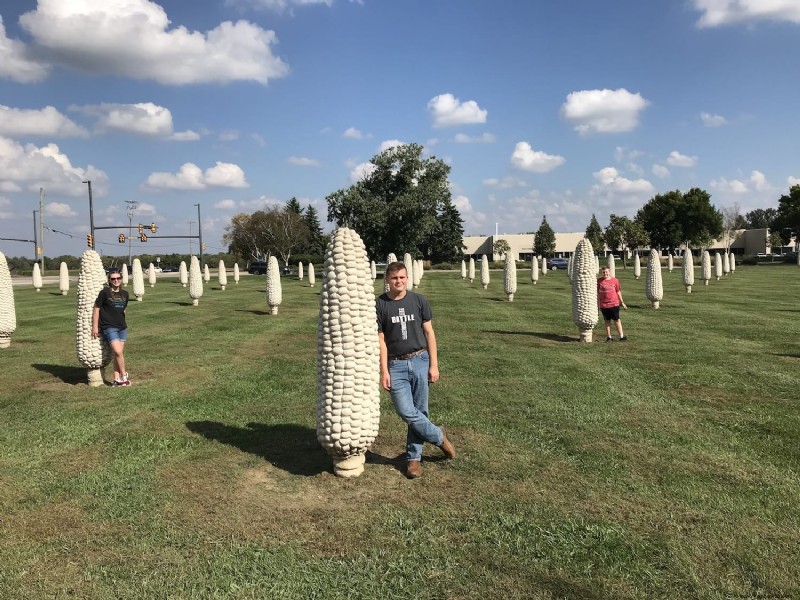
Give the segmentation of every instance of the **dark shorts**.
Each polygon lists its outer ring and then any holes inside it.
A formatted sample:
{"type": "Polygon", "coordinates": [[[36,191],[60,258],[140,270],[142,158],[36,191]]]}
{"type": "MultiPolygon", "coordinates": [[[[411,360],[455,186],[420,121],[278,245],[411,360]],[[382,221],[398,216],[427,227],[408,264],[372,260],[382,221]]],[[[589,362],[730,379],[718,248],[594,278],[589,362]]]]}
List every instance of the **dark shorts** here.
{"type": "Polygon", "coordinates": [[[608,321],[618,321],[619,319],[620,305],[608,308],[601,308],[601,311],[605,320],[608,321]]]}

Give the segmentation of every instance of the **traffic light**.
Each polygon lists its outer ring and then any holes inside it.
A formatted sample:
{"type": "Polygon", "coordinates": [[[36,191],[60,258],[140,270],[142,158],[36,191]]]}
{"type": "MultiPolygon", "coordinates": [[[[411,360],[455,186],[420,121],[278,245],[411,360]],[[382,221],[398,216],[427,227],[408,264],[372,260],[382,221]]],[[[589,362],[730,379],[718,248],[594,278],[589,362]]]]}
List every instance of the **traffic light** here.
{"type": "Polygon", "coordinates": [[[126,240],[126,236],[123,234],[119,234],[118,238],[118,242],[120,243],[124,243],[126,240]]]}
{"type": "Polygon", "coordinates": [[[87,244],[90,249],[93,249],[93,235],[91,234],[87,234],[87,244]]]}
{"type": "Polygon", "coordinates": [[[142,242],[146,242],[147,240],[147,235],[143,233],[140,236],[140,241],[142,242]]]}
{"type": "Polygon", "coordinates": [[[201,246],[201,251],[205,251],[206,250],[206,246],[204,242],[201,246]]]}
{"type": "Polygon", "coordinates": [[[158,232],[157,231],[157,227],[155,223],[151,223],[150,225],[150,229],[152,233],[158,232]]]}
{"type": "Polygon", "coordinates": [[[138,224],[138,232],[140,236],[143,235],[143,226],[140,222],[140,224],[138,224]]]}

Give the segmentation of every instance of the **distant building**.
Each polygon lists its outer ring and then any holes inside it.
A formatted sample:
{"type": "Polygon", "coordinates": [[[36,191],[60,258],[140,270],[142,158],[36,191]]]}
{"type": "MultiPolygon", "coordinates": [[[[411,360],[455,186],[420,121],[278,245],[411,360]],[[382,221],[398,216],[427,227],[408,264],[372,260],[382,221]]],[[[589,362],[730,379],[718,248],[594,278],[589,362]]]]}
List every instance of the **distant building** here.
{"type": "MultiPolygon", "coordinates": [[[[534,234],[518,234],[490,236],[467,236],[463,238],[464,250],[465,257],[473,257],[477,259],[484,255],[490,256],[494,260],[499,260],[504,257],[493,253],[493,248],[496,241],[505,240],[510,246],[510,251],[516,260],[529,261],[533,255],[533,246],[534,234]]],[[[767,253],[769,249],[769,229],[764,229],[737,230],[735,239],[730,245],[731,251],[737,255],[755,255],[759,253],[767,253]]],[[[577,245],[584,236],[584,231],[573,233],[555,233],[556,246],[553,256],[558,257],[568,257],[574,252],[577,245]]],[[[724,250],[725,244],[720,240],[714,240],[707,249],[711,252],[724,250]]],[[[641,253],[649,252],[650,248],[642,247],[641,253]]],[[[604,248],[604,255],[611,252],[609,248],[604,248]]],[[[621,257],[621,251],[616,249],[615,254],[621,257]]],[[[630,257],[630,252],[626,252],[626,256],[630,257]]],[[[662,251],[665,256],[667,251],[662,251]]]]}

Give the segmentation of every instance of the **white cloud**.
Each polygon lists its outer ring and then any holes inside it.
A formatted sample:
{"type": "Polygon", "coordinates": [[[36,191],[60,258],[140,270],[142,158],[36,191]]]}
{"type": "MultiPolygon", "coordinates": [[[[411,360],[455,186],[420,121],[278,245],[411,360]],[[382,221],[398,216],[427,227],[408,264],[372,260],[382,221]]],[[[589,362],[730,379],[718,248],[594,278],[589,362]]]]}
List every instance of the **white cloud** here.
{"type": "Polygon", "coordinates": [[[795,0],[693,0],[694,8],[703,13],[696,25],[701,28],[760,21],[786,21],[800,24],[800,4],[795,0]]]}
{"type": "Polygon", "coordinates": [[[225,142],[235,141],[239,139],[239,132],[234,130],[227,130],[219,133],[218,140],[225,142]]]}
{"type": "Polygon", "coordinates": [[[642,156],[642,152],[638,150],[629,150],[626,148],[621,146],[617,146],[614,153],[615,159],[619,164],[626,161],[631,162],[637,159],[642,156]]]}
{"type": "Polygon", "coordinates": [[[289,163],[296,166],[301,166],[320,167],[321,163],[319,160],[306,157],[291,156],[288,160],[289,163]]]}
{"type": "Polygon", "coordinates": [[[720,115],[712,114],[705,112],[701,112],[700,117],[705,127],[719,127],[729,124],[726,118],[720,115]]]}
{"type": "Polygon", "coordinates": [[[787,184],[789,188],[790,188],[796,185],[800,185],[800,178],[792,177],[794,176],[791,176],[787,177],[787,184]]]}
{"type": "Polygon", "coordinates": [[[200,134],[191,130],[185,130],[187,131],[173,133],[168,139],[174,141],[195,141],[201,138],[200,134]]]}
{"type": "Polygon", "coordinates": [[[343,132],[342,137],[346,138],[359,140],[371,138],[371,134],[365,134],[360,131],[354,127],[350,127],[343,132]]]}
{"type": "Polygon", "coordinates": [[[459,99],[449,93],[436,96],[428,102],[427,107],[431,115],[433,123],[433,127],[437,128],[470,124],[477,124],[486,122],[488,111],[480,108],[476,102],[471,100],[462,103],[459,99]]]}
{"type": "Polygon", "coordinates": [[[648,181],[643,179],[631,180],[620,175],[616,168],[611,167],[607,167],[593,173],[593,177],[599,182],[592,188],[594,192],[600,193],[631,194],[636,195],[649,194],[654,192],[654,186],[648,181]]]}
{"type": "Polygon", "coordinates": [[[564,118],[574,123],[574,130],[583,135],[594,133],[615,133],[631,131],[637,127],[641,111],[650,103],[638,93],[633,94],[625,89],[612,90],[604,89],[602,90],[588,90],[573,92],[568,95],[561,109],[561,113],[564,118]]]}
{"type": "Polygon", "coordinates": [[[379,153],[383,152],[388,149],[403,145],[406,143],[396,139],[392,139],[381,142],[379,148],[379,153]]]}
{"type": "Polygon", "coordinates": [[[37,191],[42,186],[47,193],[69,196],[86,196],[86,186],[83,181],[92,180],[93,190],[98,196],[104,195],[107,190],[108,177],[105,173],[91,165],[84,168],[73,166],[68,156],[62,153],[58,146],[52,143],[39,147],[32,144],[22,145],[12,139],[0,136],[0,189],[7,191],[24,190],[37,191]]]}
{"type": "Polygon", "coordinates": [[[484,133],[479,136],[471,136],[461,133],[459,133],[454,136],[454,141],[458,143],[470,144],[473,143],[493,143],[497,140],[494,134],[488,133],[484,133]]]}
{"type": "Polygon", "coordinates": [[[651,169],[652,173],[660,178],[665,178],[669,176],[670,172],[668,168],[662,165],[658,164],[653,164],[651,169]]]}
{"type": "Polygon", "coordinates": [[[224,4],[232,6],[245,7],[260,10],[268,10],[280,13],[287,12],[293,13],[293,7],[299,7],[315,5],[323,5],[329,7],[333,5],[334,0],[226,0],[224,4]]]}
{"type": "Polygon", "coordinates": [[[215,203],[214,207],[221,210],[236,210],[236,202],[231,199],[225,199],[215,203]]]}
{"type": "Polygon", "coordinates": [[[0,196],[0,220],[5,220],[14,218],[14,214],[11,209],[12,209],[12,205],[10,200],[6,198],[0,196]]]}
{"type": "Polygon", "coordinates": [[[0,78],[5,78],[24,83],[30,83],[40,81],[46,78],[48,71],[47,66],[41,64],[30,56],[29,48],[22,42],[7,37],[2,15],[0,15],[0,78]]]}
{"type": "Polygon", "coordinates": [[[78,213],[73,210],[67,203],[52,202],[44,205],[44,214],[48,216],[69,217],[75,217],[78,213]]]}
{"type": "Polygon", "coordinates": [[[350,180],[352,184],[357,183],[372,173],[376,170],[376,166],[370,162],[366,162],[355,165],[351,170],[350,175],[350,180]]]}
{"type": "Polygon", "coordinates": [[[541,151],[534,151],[528,142],[518,142],[516,145],[511,157],[511,164],[517,168],[528,172],[543,173],[550,171],[565,163],[565,159],[561,156],[555,155],[549,155],[541,151]]]}
{"type": "Polygon", "coordinates": [[[196,165],[192,163],[186,163],[182,165],[178,173],[174,174],[163,172],[152,173],[147,179],[143,187],[152,190],[201,190],[210,187],[221,187],[242,188],[248,186],[243,170],[236,164],[217,162],[215,166],[208,169],[204,172],[196,165]]]}
{"type": "Polygon", "coordinates": [[[282,77],[288,73],[288,66],[272,53],[272,47],[277,41],[275,34],[247,21],[224,22],[208,32],[191,31],[181,26],[169,29],[170,21],[164,9],[150,0],[83,0],[79,2],[64,2],[60,0],[38,0],[37,9],[21,15],[19,23],[31,35],[37,53],[52,63],[95,75],[107,74],[145,80],[153,80],[169,85],[249,80],[265,84],[271,79],[282,77]]]}
{"type": "Polygon", "coordinates": [[[99,133],[120,132],[152,137],[165,137],[173,135],[173,118],[170,110],[150,102],[130,104],[103,103],[98,105],[71,106],[70,110],[92,117],[96,120],[94,129],[99,133]]]}
{"type": "Polygon", "coordinates": [[[477,233],[481,228],[486,226],[488,219],[485,213],[475,210],[467,196],[460,194],[452,197],[452,203],[458,210],[461,216],[464,226],[464,231],[477,233]]]}
{"type": "Polygon", "coordinates": [[[745,181],[738,179],[728,180],[723,177],[710,181],[710,187],[724,194],[733,194],[737,195],[755,192],[768,192],[776,190],[767,180],[764,174],[757,170],[753,170],[749,178],[745,181]]]}
{"type": "Polygon", "coordinates": [[[518,178],[508,176],[501,179],[495,178],[488,178],[483,180],[482,183],[487,186],[502,189],[518,188],[527,187],[527,182],[518,178]]]}
{"type": "Polygon", "coordinates": [[[0,135],[6,135],[11,137],[30,136],[71,137],[88,137],[88,131],[71,120],[52,106],[47,106],[42,109],[18,109],[0,105],[0,135]]]}
{"type": "Polygon", "coordinates": [[[677,151],[671,151],[666,161],[670,166],[679,167],[694,167],[697,163],[697,157],[684,155],[677,151]]]}
{"type": "Polygon", "coordinates": [[[251,133],[250,136],[261,148],[266,147],[266,140],[260,134],[256,133],[251,133]]]}

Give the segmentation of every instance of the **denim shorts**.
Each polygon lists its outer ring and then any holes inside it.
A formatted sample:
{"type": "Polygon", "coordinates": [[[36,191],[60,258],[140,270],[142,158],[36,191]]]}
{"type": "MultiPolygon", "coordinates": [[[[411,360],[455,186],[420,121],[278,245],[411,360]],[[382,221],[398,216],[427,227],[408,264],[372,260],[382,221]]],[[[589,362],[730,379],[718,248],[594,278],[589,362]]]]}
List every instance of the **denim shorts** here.
{"type": "Polygon", "coordinates": [[[123,329],[109,327],[111,328],[105,328],[102,332],[104,337],[109,343],[117,341],[126,342],[127,336],[127,328],[121,328],[123,329]]]}

